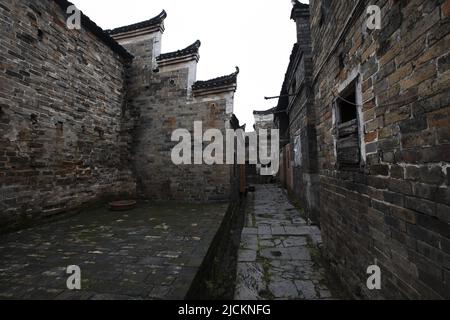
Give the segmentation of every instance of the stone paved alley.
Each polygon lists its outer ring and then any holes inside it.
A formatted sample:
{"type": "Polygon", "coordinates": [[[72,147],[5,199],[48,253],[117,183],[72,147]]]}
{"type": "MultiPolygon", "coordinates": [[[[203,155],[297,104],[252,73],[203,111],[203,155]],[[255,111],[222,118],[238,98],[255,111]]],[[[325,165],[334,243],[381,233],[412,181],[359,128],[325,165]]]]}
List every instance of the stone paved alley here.
{"type": "Polygon", "coordinates": [[[188,291],[227,210],[227,204],[197,205],[155,205],[141,204],[137,209],[127,212],[111,212],[106,209],[86,210],[78,215],[9,234],[0,237],[0,299],[93,299],[98,300],[121,299],[183,299],[188,291]],[[81,269],[82,287],[80,291],[68,291],[66,285],[67,278],[66,269],[70,265],[78,265],[81,269]]]}
{"type": "Polygon", "coordinates": [[[317,227],[307,225],[306,221],[301,217],[300,211],[290,204],[284,192],[277,185],[258,185],[254,194],[250,196],[246,217],[246,225],[243,230],[241,238],[241,244],[238,257],[236,299],[327,299],[338,298],[336,293],[331,291],[329,287],[325,269],[323,268],[318,250],[322,241],[320,231],[317,227]]]}

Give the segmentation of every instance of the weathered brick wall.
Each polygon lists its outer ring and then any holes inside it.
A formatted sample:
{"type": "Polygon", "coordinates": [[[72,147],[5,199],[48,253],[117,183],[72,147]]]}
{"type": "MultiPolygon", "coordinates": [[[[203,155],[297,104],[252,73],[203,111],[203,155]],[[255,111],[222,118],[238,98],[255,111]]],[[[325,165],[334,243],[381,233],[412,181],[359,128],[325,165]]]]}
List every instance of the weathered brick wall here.
{"type": "Polygon", "coordinates": [[[317,164],[317,155],[314,106],[311,91],[311,86],[310,81],[312,65],[311,58],[309,54],[299,49],[292,58],[292,69],[286,83],[286,87],[289,88],[288,92],[292,95],[289,99],[289,121],[290,143],[292,147],[292,156],[290,160],[293,168],[293,187],[290,191],[292,195],[302,206],[311,220],[317,223],[319,215],[318,189],[317,164]]]}
{"type": "Polygon", "coordinates": [[[317,117],[318,151],[319,157],[321,218],[325,247],[339,274],[355,295],[376,298],[450,298],[450,211],[449,170],[450,154],[449,87],[450,2],[442,0],[381,1],[331,1],[330,14],[321,14],[321,0],[312,0],[311,5],[311,24],[314,64],[313,87],[317,117]],[[340,170],[336,163],[333,117],[333,106],[336,96],[352,73],[360,76],[362,105],[360,119],[364,137],[361,154],[363,163],[360,169],[351,171],[340,170]],[[365,10],[369,4],[379,5],[382,10],[382,30],[362,32],[366,17],[365,10]],[[376,262],[382,269],[382,290],[369,291],[366,286],[366,268],[376,262]]]}
{"type": "Polygon", "coordinates": [[[319,223],[319,209],[318,186],[317,163],[317,148],[316,137],[314,101],[311,89],[312,66],[311,47],[311,38],[309,22],[310,18],[308,6],[298,4],[294,6],[291,17],[295,22],[297,26],[297,41],[290,58],[290,62],[284,83],[285,89],[290,95],[288,100],[287,110],[289,114],[289,127],[290,143],[292,147],[291,159],[293,176],[293,184],[290,192],[292,197],[299,202],[304,209],[308,218],[315,223],[319,223]]]}
{"type": "Polygon", "coordinates": [[[230,173],[231,167],[226,165],[207,165],[203,164],[181,165],[172,164],[171,155],[172,149],[179,143],[171,141],[172,132],[177,129],[188,129],[194,139],[194,121],[202,121],[204,130],[211,129],[221,129],[225,138],[225,123],[230,121],[230,115],[226,114],[226,99],[203,101],[187,97],[187,68],[158,74],[150,80],[150,90],[143,90],[139,96],[134,98],[133,102],[139,104],[141,117],[136,136],[135,161],[140,197],[155,200],[168,200],[198,202],[204,202],[222,200],[228,200],[230,195],[230,173]]]}
{"type": "Polygon", "coordinates": [[[231,165],[208,165],[204,164],[180,165],[173,164],[171,158],[172,149],[179,143],[170,141],[173,131],[177,129],[189,129],[193,140],[194,134],[194,121],[203,121],[203,130],[212,128],[222,130],[225,138],[225,129],[229,124],[232,115],[233,93],[227,93],[213,94],[194,98],[191,88],[195,76],[196,62],[174,64],[167,67],[159,67],[155,58],[160,55],[160,43],[162,34],[159,30],[142,37],[135,37],[131,36],[125,40],[119,39],[120,43],[135,56],[132,67],[128,94],[129,106],[138,116],[134,131],[134,146],[132,151],[133,163],[137,178],[138,192],[141,198],[158,201],[203,202],[229,200],[232,193],[231,186],[233,177],[239,174],[231,165]]]}
{"type": "Polygon", "coordinates": [[[58,213],[110,194],[133,193],[136,187],[128,165],[128,138],[122,128],[122,115],[124,111],[125,85],[125,60],[87,29],[69,31],[66,27],[66,16],[60,6],[53,1],[42,1],[32,0],[24,1],[2,0],[0,7],[0,215],[0,225],[25,218],[33,218],[58,213]]]}

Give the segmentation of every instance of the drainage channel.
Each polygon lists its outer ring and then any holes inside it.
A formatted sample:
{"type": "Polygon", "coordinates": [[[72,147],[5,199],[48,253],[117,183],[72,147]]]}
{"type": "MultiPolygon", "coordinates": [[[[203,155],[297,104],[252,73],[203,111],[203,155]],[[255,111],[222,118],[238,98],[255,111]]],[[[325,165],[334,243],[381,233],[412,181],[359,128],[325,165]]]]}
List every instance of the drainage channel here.
{"type": "Polygon", "coordinates": [[[187,300],[233,300],[236,281],[237,259],[241,235],[244,226],[245,212],[247,204],[247,199],[244,197],[231,204],[200,268],[190,288],[186,297],[187,300]]]}

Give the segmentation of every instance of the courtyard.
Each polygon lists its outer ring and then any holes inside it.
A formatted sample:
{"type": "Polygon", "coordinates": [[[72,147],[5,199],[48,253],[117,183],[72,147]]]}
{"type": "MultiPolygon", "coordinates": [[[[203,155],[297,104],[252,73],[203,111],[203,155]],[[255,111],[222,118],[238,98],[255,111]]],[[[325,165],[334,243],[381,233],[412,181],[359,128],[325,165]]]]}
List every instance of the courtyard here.
{"type": "Polygon", "coordinates": [[[112,212],[105,208],[84,211],[77,215],[1,236],[0,241],[0,299],[91,299],[98,300],[121,299],[184,299],[191,285],[227,210],[227,204],[196,205],[168,204],[159,205],[142,203],[136,209],[126,212],[112,212]],[[81,272],[81,290],[67,290],[66,282],[70,275],[65,272],[70,265],[80,266],[81,272]]]}

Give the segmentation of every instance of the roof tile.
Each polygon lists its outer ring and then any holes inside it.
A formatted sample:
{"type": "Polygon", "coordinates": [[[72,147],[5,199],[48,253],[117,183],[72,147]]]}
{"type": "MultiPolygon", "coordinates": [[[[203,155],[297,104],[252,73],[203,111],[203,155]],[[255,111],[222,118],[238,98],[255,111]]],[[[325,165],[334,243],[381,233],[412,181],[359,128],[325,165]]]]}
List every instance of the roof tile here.
{"type": "MultiPolygon", "coordinates": [[[[88,17],[82,13],[81,18],[81,22],[84,27],[91,32],[115,52],[124,58],[128,60],[134,59],[132,55],[112,38],[108,34],[108,33],[101,28],[94,22],[88,17]]],[[[64,0],[54,0],[56,4],[58,4],[65,13],[67,10],[67,8],[73,5],[71,2],[64,0]]]]}
{"type": "Polygon", "coordinates": [[[192,54],[197,54],[201,45],[201,43],[198,39],[196,42],[189,46],[184,49],[168,53],[166,53],[162,54],[156,58],[158,61],[162,60],[169,59],[186,56],[192,54]]]}
{"type": "Polygon", "coordinates": [[[232,74],[225,76],[220,77],[205,81],[199,81],[195,82],[192,88],[193,90],[197,90],[215,88],[238,83],[237,82],[237,76],[239,73],[239,69],[240,68],[236,67],[236,71],[232,74]]]}
{"type": "Polygon", "coordinates": [[[137,30],[150,27],[159,25],[160,24],[166,19],[167,15],[166,11],[164,9],[160,14],[153,18],[148,20],[133,24],[132,25],[124,26],[110,30],[105,31],[110,35],[114,35],[118,34],[137,30]]]}

